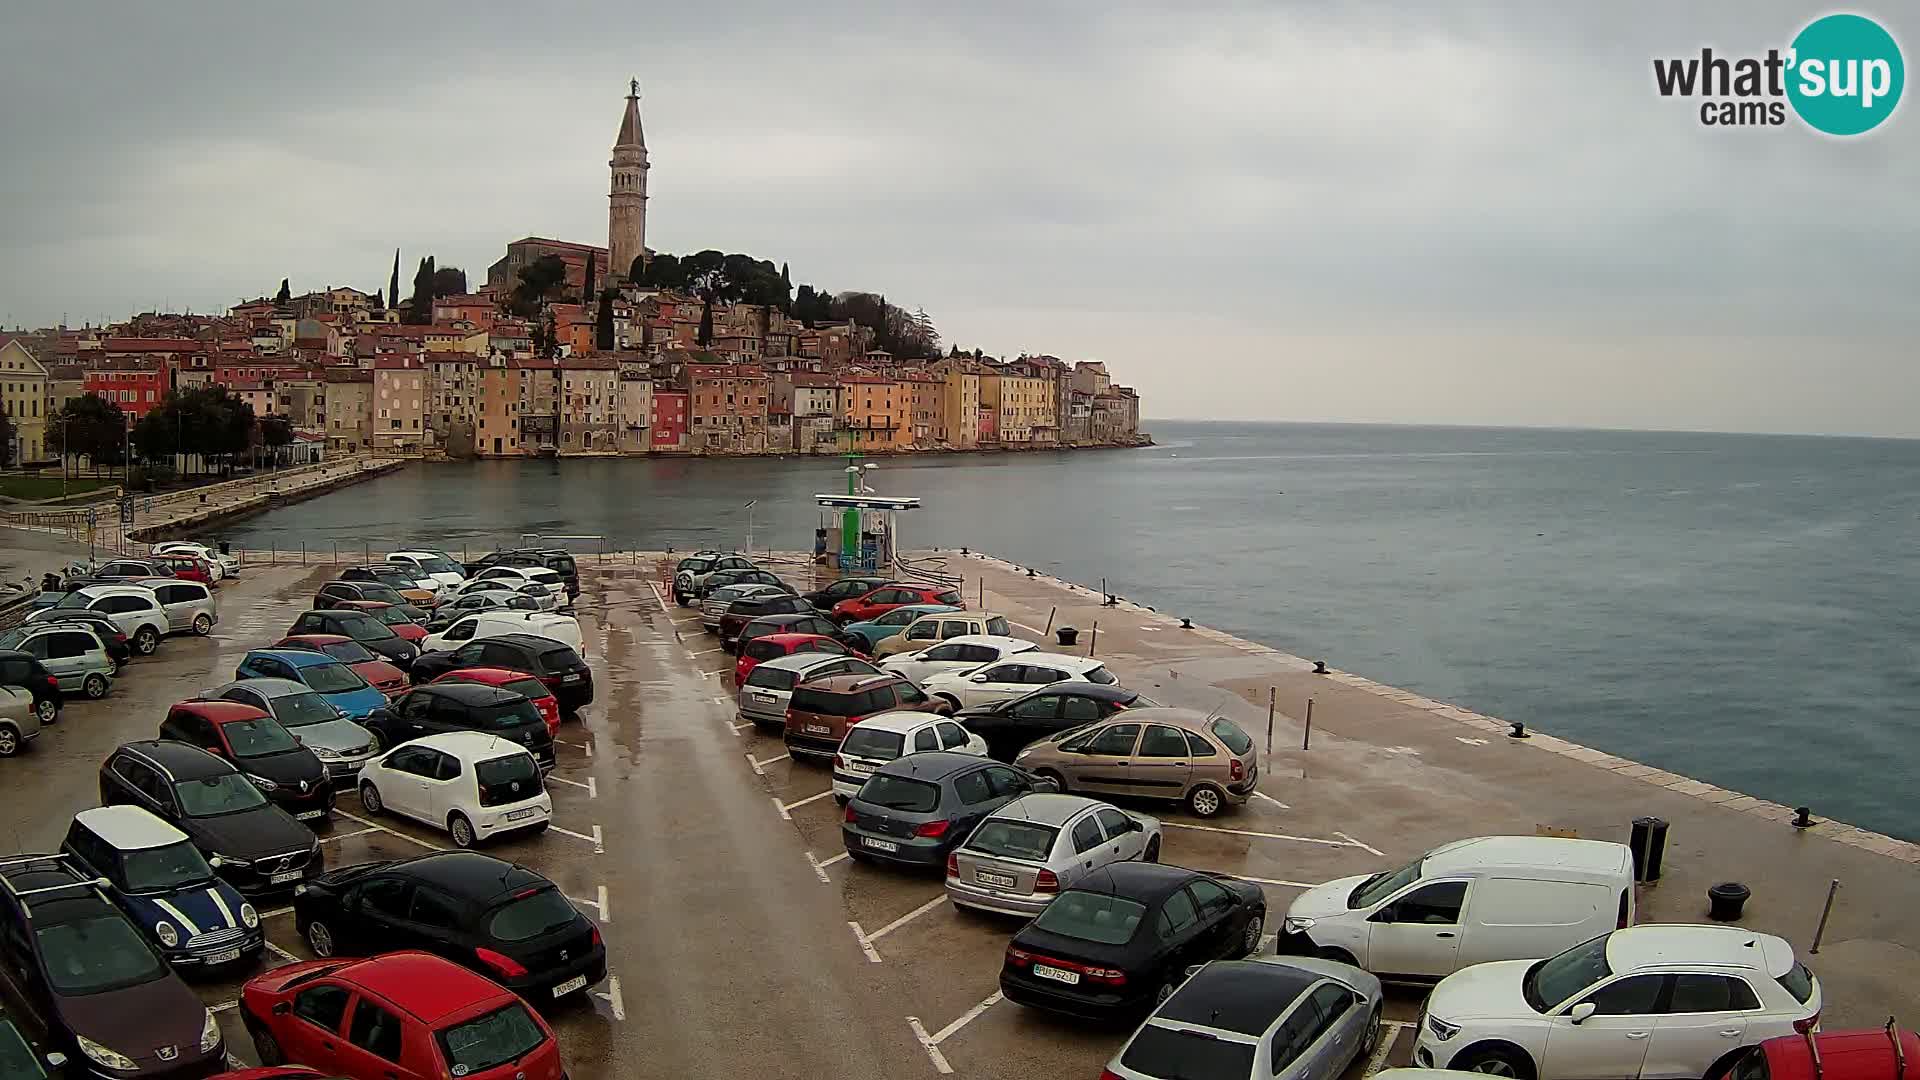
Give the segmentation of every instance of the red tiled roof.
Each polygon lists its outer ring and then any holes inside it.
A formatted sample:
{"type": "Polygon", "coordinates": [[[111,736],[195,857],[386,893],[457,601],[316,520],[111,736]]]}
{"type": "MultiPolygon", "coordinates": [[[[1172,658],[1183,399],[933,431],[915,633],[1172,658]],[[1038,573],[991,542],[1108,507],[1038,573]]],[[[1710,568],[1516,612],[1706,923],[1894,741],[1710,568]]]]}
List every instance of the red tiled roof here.
{"type": "Polygon", "coordinates": [[[110,353],[155,352],[196,352],[204,349],[204,343],[194,339],[110,337],[103,344],[103,350],[110,353]]]}
{"type": "Polygon", "coordinates": [[[507,244],[508,248],[525,245],[540,245],[579,254],[593,253],[608,255],[608,248],[556,240],[542,237],[529,236],[507,244]]]}
{"type": "Polygon", "coordinates": [[[418,359],[412,356],[382,356],[375,358],[374,370],[419,370],[421,365],[418,359]]]}
{"type": "Polygon", "coordinates": [[[617,359],[607,356],[569,356],[562,359],[559,364],[561,368],[569,370],[617,370],[619,366],[617,359]]]}
{"type": "Polygon", "coordinates": [[[688,364],[685,369],[690,377],[722,379],[740,379],[745,380],[766,378],[764,370],[757,365],[742,365],[688,364]]]}

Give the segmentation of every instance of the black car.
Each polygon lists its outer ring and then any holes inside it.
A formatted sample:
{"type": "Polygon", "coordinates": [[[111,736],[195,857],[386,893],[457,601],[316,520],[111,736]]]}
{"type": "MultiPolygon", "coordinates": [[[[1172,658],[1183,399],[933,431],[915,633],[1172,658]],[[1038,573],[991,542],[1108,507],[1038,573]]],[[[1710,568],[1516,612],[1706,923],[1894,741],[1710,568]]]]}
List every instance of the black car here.
{"type": "Polygon", "coordinates": [[[301,614],[286,632],[286,636],[313,634],[336,634],[352,638],[404,671],[410,669],[419,651],[417,647],[398,635],[380,619],[364,611],[352,609],[314,609],[301,614]]]}
{"type": "Polygon", "coordinates": [[[101,765],[98,782],[102,804],[139,806],[183,830],[223,878],[248,897],[289,890],[323,871],[324,858],[313,832],[271,801],[234,766],[196,747],[170,740],[146,740],[120,745],[101,765]]]}
{"type": "Polygon", "coordinates": [[[413,674],[415,684],[429,683],[449,671],[474,667],[493,667],[526,672],[538,678],[554,696],[563,711],[574,712],[594,699],[594,687],[591,670],[575,650],[561,642],[531,634],[515,633],[477,639],[467,642],[456,649],[423,653],[416,662],[413,674]]]}
{"type": "Polygon", "coordinates": [[[157,731],[160,739],[186,743],[233,764],[272,801],[300,821],[321,823],[331,816],[336,798],[328,768],[315,753],[270,714],[246,704],[223,701],[189,701],[175,704],[157,731]]]}
{"type": "Polygon", "coordinates": [[[543,717],[528,698],[507,689],[479,683],[451,682],[415,687],[384,708],[376,709],[365,722],[382,750],[424,736],[451,731],[479,731],[500,736],[525,746],[545,773],[555,765],[555,748],[543,717]]]}
{"type": "Polygon", "coordinates": [[[860,576],[839,579],[818,590],[802,594],[802,598],[823,614],[831,611],[835,605],[841,601],[862,596],[874,589],[894,583],[894,579],[886,577],[860,576]]]}
{"type": "MultiPolygon", "coordinates": [[[[86,1076],[198,1080],[224,1071],[225,1044],[214,1017],[143,935],[72,860],[60,855],[29,855],[0,860],[0,979],[9,1011],[29,1029],[25,1034],[43,1040],[42,1054],[59,1053],[86,1076]]],[[[13,1057],[0,1047],[0,1062],[13,1057]]],[[[41,1074],[30,1070],[6,1076],[41,1074]]]]}
{"type": "Polygon", "coordinates": [[[743,625],[763,616],[794,614],[819,615],[818,609],[801,597],[790,594],[767,594],[743,598],[730,604],[719,620],[719,634],[724,646],[731,646],[743,625]]]}
{"type": "Polygon", "coordinates": [[[999,982],[1004,997],[1027,1006],[1091,1019],[1135,1021],[1178,987],[1188,967],[1252,954],[1258,948],[1266,910],[1264,894],[1252,883],[1168,865],[1127,862],[1100,868],[1054,899],[1039,916],[1016,933],[1007,947],[999,982]]]}
{"type": "Polygon", "coordinates": [[[43,725],[57,721],[64,700],[56,678],[30,654],[21,650],[0,650],[0,686],[19,687],[32,695],[34,711],[43,725]]]}
{"type": "Polygon", "coordinates": [[[1010,766],[972,755],[945,751],[928,751],[908,755],[879,767],[847,804],[843,821],[843,842],[850,858],[863,862],[878,860],[927,867],[944,867],[948,853],[962,842],[979,822],[1013,798],[1039,790],[1054,791],[1057,787],[1010,766]]]}
{"type": "Polygon", "coordinates": [[[372,582],[386,585],[395,590],[424,588],[416,577],[400,565],[393,563],[379,563],[343,569],[336,574],[336,580],[344,582],[372,582]]]}
{"type": "Polygon", "coordinates": [[[396,950],[425,950],[472,969],[538,1004],[599,984],[607,975],[606,949],[595,924],[581,914],[551,881],[521,866],[482,854],[462,851],[435,853],[408,859],[357,864],[332,871],[308,886],[294,901],[295,925],[317,957],[361,956],[396,950]]]}
{"type": "Polygon", "coordinates": [[[771,634],[786,633],[817,634],[831,638],[850,650],[864,654],[868,651],[868,643],[858,635],[848,633],[829,619],[816,613],[761,616],[745,623],[738,631],[734,644],[734,652],[743,649],[754,640],[771,634]]]}
{"type": "Polygon", "coordinates": [[[1122,686],[1072,681],[1055,683],[1019,697],[956,712],[954,718],[987,741],[991,758],[1009,762],[1022,749],[1039,740],[1070,731],[1128,708],[1156,706],[1154,701],[1122,686]]]}
{"type": "Polygon", "coordinates": [[[509,549],[493,552],[474,563],[467,564],[468,575],[473,576],[493,566],[526,567],[541,567],[558,573],[565,582],[569,599],[576,598],[580,591],[577,563],[571,553],[559,548],[536,548],[532,549],[509,549]]]}
{"type": "Polygon", "coordinates": [[[755,568],[742,568],[717,571],[709,575],[698,586],[694,595],[703,600],[714,590],[724,586],[758,584],[778,586],[784,589],[791,588],[772,571],[755,568]]]}
{"type": "Polygon", "coordinates": [[[399,609],[410,620],[423,623],[429,616],[428,612],[410,602],[392,586],[380,581],[337,581],[325,583],[315,594],[314,601],[316,606],[331,608],[350,601],[370,601],[389,604],[399,609]]]}
{"type": "Polygon", "coordinates": [[[108,616],[98,611],[81,608],[62,608],[54,607],[35,612],[23,621],[36,624],[54,622],[77,622],[87,624],[105,644],[108,654],[118,667],[131,660],[133,648],[123,629],[108,616]]]}

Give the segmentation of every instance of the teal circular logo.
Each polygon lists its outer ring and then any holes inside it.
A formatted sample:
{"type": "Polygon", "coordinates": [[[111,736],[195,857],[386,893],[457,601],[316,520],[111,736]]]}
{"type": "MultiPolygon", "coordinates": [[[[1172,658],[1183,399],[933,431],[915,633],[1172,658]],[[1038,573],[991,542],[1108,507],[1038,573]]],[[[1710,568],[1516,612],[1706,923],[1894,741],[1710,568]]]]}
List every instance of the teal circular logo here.
{"type": "Polygon", "coordinates": [[[1892,35],[1872,19],[1852,14],[1835,14],[1819,18],[1802,29],[1792,42],[1787,95],[1796,113],[1812,128],[1831,135],[1848,136],[1865,133],[1885,121],[1897,107],[1904,85],[1904,66],[1900,50],[1892,35]]]}

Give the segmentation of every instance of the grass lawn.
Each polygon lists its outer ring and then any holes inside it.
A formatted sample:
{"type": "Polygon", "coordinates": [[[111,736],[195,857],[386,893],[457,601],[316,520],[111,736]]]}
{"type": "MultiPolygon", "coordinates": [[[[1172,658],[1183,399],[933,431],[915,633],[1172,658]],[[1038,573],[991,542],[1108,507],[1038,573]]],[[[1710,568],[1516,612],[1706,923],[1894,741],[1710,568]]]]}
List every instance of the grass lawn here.
{"type": "MultiPolygon", "coordinates": [[[[39,475],[10,474],[0,475],[0,496],[30,501],[58,498],[62,495],[62,479],[58,471],[39,475]]],[[[67,494],[78,494],[114,486],[118,481],[113,479],[73,476],[67,482],[67,494]]]]}

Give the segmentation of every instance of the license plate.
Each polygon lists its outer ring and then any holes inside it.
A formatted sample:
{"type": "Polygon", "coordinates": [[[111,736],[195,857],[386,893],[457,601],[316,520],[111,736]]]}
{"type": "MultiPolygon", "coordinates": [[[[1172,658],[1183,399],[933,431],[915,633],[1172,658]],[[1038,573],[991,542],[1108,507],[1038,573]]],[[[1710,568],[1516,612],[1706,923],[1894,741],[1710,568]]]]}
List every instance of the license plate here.
{"type": "Polygon", "coordinates": [[[975,870],[975,879],[984,884],[1005,888],[1013,888],[1017,881],[1013,875],[985,870],[975,870]]]}
{"type": "Polygon", "coordinates": [[[316,809],[314,810],[303,811],[294,815],[295,819],[303,821],[322,818],[326,815],[326,811],[322,809],[316,809]]]}
{"type": "Polygon", "coordinates": [[[756,692],[751,695],[755,701],[770,704],[777,703],[777,699],[776,695],[756,692]]]}
{"type": "Polygon", "coordinates": [[[1070,985],[1078,985],[1081,979],[1080,973],[1037,963],[1032,966],[1032,972],[1036,977],[1048,979],[1070,985]]]}
{"type": "Polygon", "coordinates": [[[299,881],[304,876],[302,871],[287,871],[272,874],[269,879],[269,884],[281,884],[299,881]]]}
{"type": "Polygon", "coordinates": [[[821,734],[823,735],[831,733],[831,727],[824,725],[814,725],[810,724],[805,726],[805,732],[812,734],[821,734]]]}
{"type": "Polygon", "coordinates": [[[510,821],[518,821],[531,817],[537,812],[537,808],[530,807],[512,811],[505,815],[505,820],[510,821]]]}
{"type": "Polygon", "coordinates": [[[582,677],[579,673],[567,674],[562,678],[562,682],[578,682],[582,677]]]}
{"type": "Polygon", "coordinates": [[[585,987],[587,981],[585,976],[581,975],[570,979],[555,986],[552,991],[552,996],[557,998],[585,987]]]}
{"type": "Polygon", "coordinates": [[[895,842],[867,837],[863,837],[862,842],[864,846],[884,852],[893,853],[898,851],[898,846],[895,842]]]}
{"type": "Polygon", "coordinates": [[[223,964],[238,960],[241,955],[241,950],[237,948],[207,955],[204,959],[204,963],[211,965],[223,964]]]}
{"type": "Polygon", "coordinates": [[[858,761],[848,761],[847,764],[848,771],[852,773],[870,775],[875,771],[875,766],[871,764],[858,761]]]}

